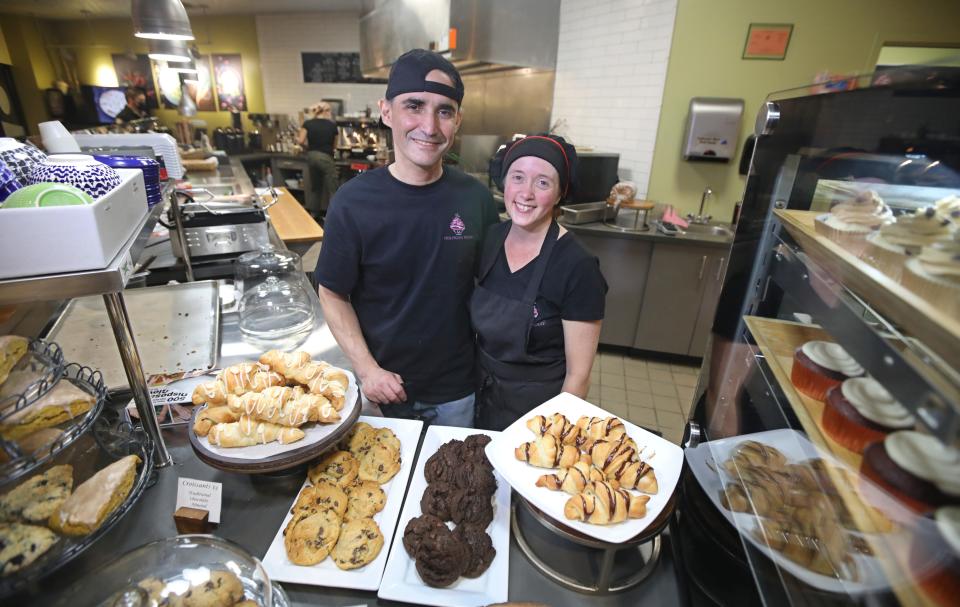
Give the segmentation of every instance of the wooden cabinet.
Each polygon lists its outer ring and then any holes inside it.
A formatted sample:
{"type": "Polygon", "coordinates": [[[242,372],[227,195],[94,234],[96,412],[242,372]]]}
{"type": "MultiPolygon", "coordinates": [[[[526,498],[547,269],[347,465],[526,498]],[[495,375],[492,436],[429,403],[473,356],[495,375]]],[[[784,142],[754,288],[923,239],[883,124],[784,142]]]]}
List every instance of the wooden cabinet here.
{"type": "Polygon", "coordinates": [[[726,251],[715,247],[704,247],[689,243],[657,243],[654,247],[647,281],[640,307],[639,319],[632,347],[645,350],[695,356],[702,356],[719,295],[726,251]]]}

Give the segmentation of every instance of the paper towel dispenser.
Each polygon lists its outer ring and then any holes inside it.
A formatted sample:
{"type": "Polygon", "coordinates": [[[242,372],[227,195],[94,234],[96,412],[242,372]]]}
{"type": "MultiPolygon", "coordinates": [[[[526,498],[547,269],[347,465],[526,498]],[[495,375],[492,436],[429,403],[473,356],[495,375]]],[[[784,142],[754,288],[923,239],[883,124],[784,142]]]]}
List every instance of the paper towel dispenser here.
{"type": "Polygon", "coordinates": [[[727,162],[733,157],[737,147],[744,104],[743,99],[698,97],[693,97],[690,102],[684,138],[683,157],[687,160],[706,160],[727,162]]]}

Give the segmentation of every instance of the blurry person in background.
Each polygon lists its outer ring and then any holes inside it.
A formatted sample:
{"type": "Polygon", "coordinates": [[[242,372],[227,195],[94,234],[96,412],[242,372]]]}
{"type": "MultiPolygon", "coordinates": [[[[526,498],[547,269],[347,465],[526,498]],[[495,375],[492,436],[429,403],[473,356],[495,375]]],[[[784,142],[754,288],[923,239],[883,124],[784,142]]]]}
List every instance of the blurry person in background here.
{"type": "Polygon", "coordinates": [[[306,120],[299,131],[297,141],[299,145],[307,150],[307,155],[311,188],[307,195],[306,209],[315,217],[319,217],[328,207],[330,199],[338,187],[338,176],[334,158],[334,147],[337,134],[337,126],[332,114],[331,105],[321,101],[310,108],[309,113],[312,117],[306,120]]]}
{"type": "Polygon", "coordinates": [[[135,87],[129,87],[125,90],[126,106],[116,115],[116,123],[122,124],[149,117],[146,105],[146,95],[143,89],[135,87]]]}

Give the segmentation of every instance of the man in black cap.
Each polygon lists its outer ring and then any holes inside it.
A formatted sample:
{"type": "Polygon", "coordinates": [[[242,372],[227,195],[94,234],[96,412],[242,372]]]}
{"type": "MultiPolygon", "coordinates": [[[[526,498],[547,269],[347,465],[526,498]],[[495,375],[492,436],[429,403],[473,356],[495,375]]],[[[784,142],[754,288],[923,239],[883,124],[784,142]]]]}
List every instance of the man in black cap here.
{"type": "Polygon", "coordinates": [[[437,53],[419,49],[403,54],[391,68],[385,98],[379,101],[382,122],[392,130],[395,160],[390,166],[367,171],[343,185],[332,199],[325,223],[325,237],[315,274],[325,317],[339,344],[351,360],[365,396],[389,416],[415,418],[443,425],[472,426],[474,409],[474,344],[467,307],[474,283],[475,264],[488,227],[498,221],[491,194],[479,181],[442,163],[444,153],[450,148],[462,118],[463,81],[453,65],[437,53]]]}

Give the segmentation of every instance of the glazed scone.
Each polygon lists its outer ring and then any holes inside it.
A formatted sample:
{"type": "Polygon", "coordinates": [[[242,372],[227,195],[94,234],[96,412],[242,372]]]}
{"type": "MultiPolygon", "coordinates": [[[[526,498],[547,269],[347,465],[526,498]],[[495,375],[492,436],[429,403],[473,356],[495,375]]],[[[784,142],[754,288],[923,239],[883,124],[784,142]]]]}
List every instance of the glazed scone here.
{"type": "Polygon", "coordinates": [[[137,455],[129,455],[104,468],[82,483],[51,517],[49,524],[55,530],[68,535],[87,535],[100,526],[103,522],[128,496],[136,479],[137,467],[141,460],[137,455]]]}
{"type": "Polygon", "coordinates": [[[89,411],[96,402],[95,397],[77,387],[71,382],[65,379],[60,381],[47,393],[42,397],[6,418],[0,426],[0,435],[7,439],[18,439],[38,431],[43,428],[48,428],[77,417],[89,411]]]}
{"type": "Polygon", "coordinates": [[[4,336],[0,336],[0,384],[5,382],[11,370],[27,351],[29,346],[29,340],[24,337],[13,335],[8,335],[4,336]]]}
{"type": "Polygon", "coordinates": [[[47,521],[69,496],[73,486],[73,466],[66,464],[51,467],[43,473],[31,477],[0,498],[0,519],[7,521],[22,521],[43,524],[47,521]]]}
{"type": "MultiPolygon", "coordinates": [[[[39,450],[52,444],[60,438],[63,434],[63,430],[56,428],[45,428],[13,441],[24,455],[34,454],[39,450]]],[[[8,462],[9,458],[5,451],[0,450],[0,463],[8,462]]]]}

